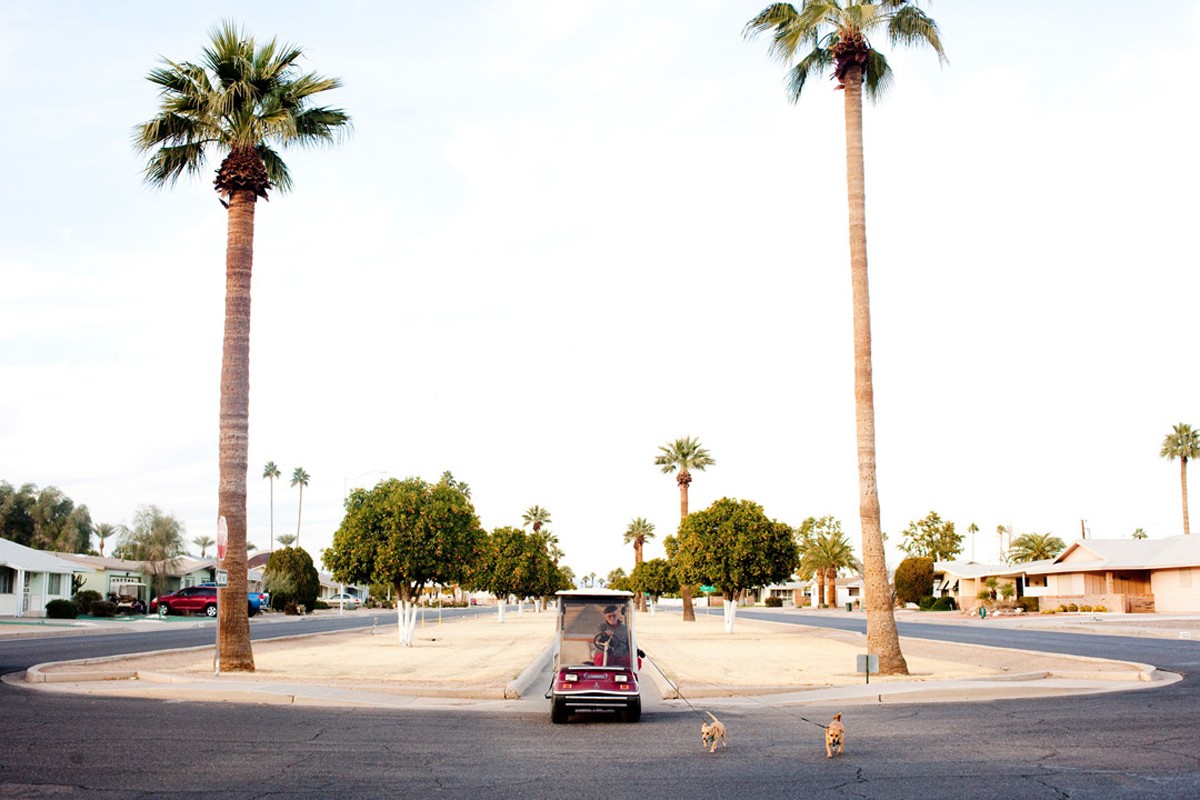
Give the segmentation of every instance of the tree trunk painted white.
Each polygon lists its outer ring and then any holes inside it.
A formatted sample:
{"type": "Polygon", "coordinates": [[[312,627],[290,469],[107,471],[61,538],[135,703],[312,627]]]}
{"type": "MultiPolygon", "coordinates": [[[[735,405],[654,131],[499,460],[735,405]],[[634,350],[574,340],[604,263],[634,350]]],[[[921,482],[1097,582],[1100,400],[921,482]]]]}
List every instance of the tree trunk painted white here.
{"type": "Polygon", "coordinates": [[[505,614],[506,604],[505,600],[501,598],[497,598],[498,623],[503,623],[505,620],[505,614]]]}
{"type": "Polygon", "coordinates": [[[401,599],[399,606],[399,623],[398,627],[399,641],[402,646],[411,647],[413,642],[413,635],[415,627],[417,612],[417,608],[415,604],[406,599],[401,599]]]}
{"type": "Polygon", "coordinates": [[[723,604],[724,618],[724,625],[725,633],[730,634],[733,632],[737,608],[736,600],[727,597],[723,604]]]}

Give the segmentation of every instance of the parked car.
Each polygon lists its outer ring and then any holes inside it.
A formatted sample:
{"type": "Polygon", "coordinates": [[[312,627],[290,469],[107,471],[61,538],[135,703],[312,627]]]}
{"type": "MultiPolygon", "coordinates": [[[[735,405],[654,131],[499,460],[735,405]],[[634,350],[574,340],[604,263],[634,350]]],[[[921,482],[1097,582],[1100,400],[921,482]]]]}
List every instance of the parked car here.
{"type": "MultiPolygon", "coordinates": [[[[217,590],[214,585],[208,584],[184,588],[177,591],[159,596],[151,601],[150,612],[164,617],[173,614],[202,613],[213,619],[217,616],[217,590]]],[[[249,592],[247,607],[249,616],[255,616],[260,608],[259,592],[249,592]]]]}
{"type": "Polygon", "coordinates": [[[357,596],[347,593],[340,593],[332,596],[325,601],[329,606],[348,608],[352,610],[356,609],[362,606],[362,600],[357,596]]]}

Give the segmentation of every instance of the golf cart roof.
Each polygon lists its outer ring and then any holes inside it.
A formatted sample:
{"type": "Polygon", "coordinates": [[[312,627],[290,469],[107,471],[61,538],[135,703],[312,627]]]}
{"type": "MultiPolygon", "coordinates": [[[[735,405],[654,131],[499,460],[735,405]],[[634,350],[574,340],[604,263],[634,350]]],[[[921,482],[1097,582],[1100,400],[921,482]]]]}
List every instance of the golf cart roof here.
{"type": "Polygon", "coordinates": [[[591,589],[585,590],[575,589],[573,590],[561,590],[556,592],[556,596],[578,599],[595,598],[599,600],[613,598],[628,598],[633,597],[633,593],[628,591],[604,589],[591,589]]]}

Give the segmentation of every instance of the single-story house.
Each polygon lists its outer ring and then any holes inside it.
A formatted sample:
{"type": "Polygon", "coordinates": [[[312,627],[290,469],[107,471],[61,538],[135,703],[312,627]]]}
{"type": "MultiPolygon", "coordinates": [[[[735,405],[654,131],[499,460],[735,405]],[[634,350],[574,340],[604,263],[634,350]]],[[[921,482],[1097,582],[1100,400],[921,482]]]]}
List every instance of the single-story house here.
{"type": "Polygon", "coordinates": [[[1018,596],[1036,596],[1042,608],[1056,608],[1061,605],[1102,606],[1112,612],[1200,613],[1200,536],[1183,535],[1159,539],[1081,539],[1074,542],[1055,558],[1021,564],[1001,565],[972,562],[936,562],[935,567],[935,596],[954,596],[965,609],[976,604],[978,594],[989,577],[1016,584],[1018,596]]]}
{"type": "Polygon", "coordinates": [[[48,552],[34,549],[0,537],[0,616],[19,617],[44,617],[46,606],[51,600],[68,599],[73,595],[72,578],[75,573],[91,573],[91,569],[73,563],[48,552]]]}
{"type": "MultiPolygon", "coordinates": [[[[155,586],[153,569],[148,562],[79,554],[55,553],[59,557],[78,565],[77,572],[87,571],[93,573],[85,579],[81,588],[97,591],[105,598],[111,593],[135,596],[147,604],[154,597],[158,596],[155,586]]],[[[202,559],[189,556],[180,556],[166,569],[163,581],[163,594],[215,580],[215,560],[211,558],[202,559]]]]}
{"type": "MultiPolygon", "coordinates": [[[[797,608],[818,608],[826,601],[824,596],[818,597],[819,587],[816,577],[806,581],[794,581],[766,586],[759,590],[757,602],[765,602],[766,598],[773,596],[780,597],[785,606],[793,606],[797,608]]],[[[847,577],[838,577],[836,581],[836,608],[844,608],[847,603],[863,603],[865,582],[861,574],[847,577]]]]}

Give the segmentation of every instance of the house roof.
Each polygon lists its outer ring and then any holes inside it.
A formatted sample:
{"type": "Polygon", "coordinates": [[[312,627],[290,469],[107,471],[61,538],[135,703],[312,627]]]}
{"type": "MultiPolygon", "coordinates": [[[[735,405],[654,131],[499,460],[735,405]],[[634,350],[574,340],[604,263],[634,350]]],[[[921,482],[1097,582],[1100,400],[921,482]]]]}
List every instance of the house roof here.
{"type": "Polygon", "coordinates": [[[64,553],[54,553],[58,557],[84,566],[91,567],[95,571],[114,571],[119,570],[133,572],[144,572],[145,566],[143,562],[104,556],[95,556],[82,554],[64,553]]]}
{"type": "Polygon", "coordinates": [[[1025,565],[1027,574],[1045,574],[1069,571],[1130,570],[1163,569],[1200,566],[1200,536],[1181,535],[1160,539],[1125,540],[1083,539],[1075,541],[1055,559],[1025,565]]]}
{"type": "Polygon", "coordinates": [[[1041,561],[1018,564],[999,564],[979,562],[972,560],[962,560],[960,561],[941,561],[935,562],[934,569],[935,575],[940,573],[959,578],[973,579],[991,577],[1013,577],[1029,572],[1029,566],[1052,563],[1053,560],[1041,561]]]}
{"type": "Polygon", "coordinates": [[[93,569],[61,558],[56,554],[45,551],[33,549],[7,539],[0,538],[0,565],[23,571],[64,574],[70,574],[74,572],[93,572],[93,569]]]}

